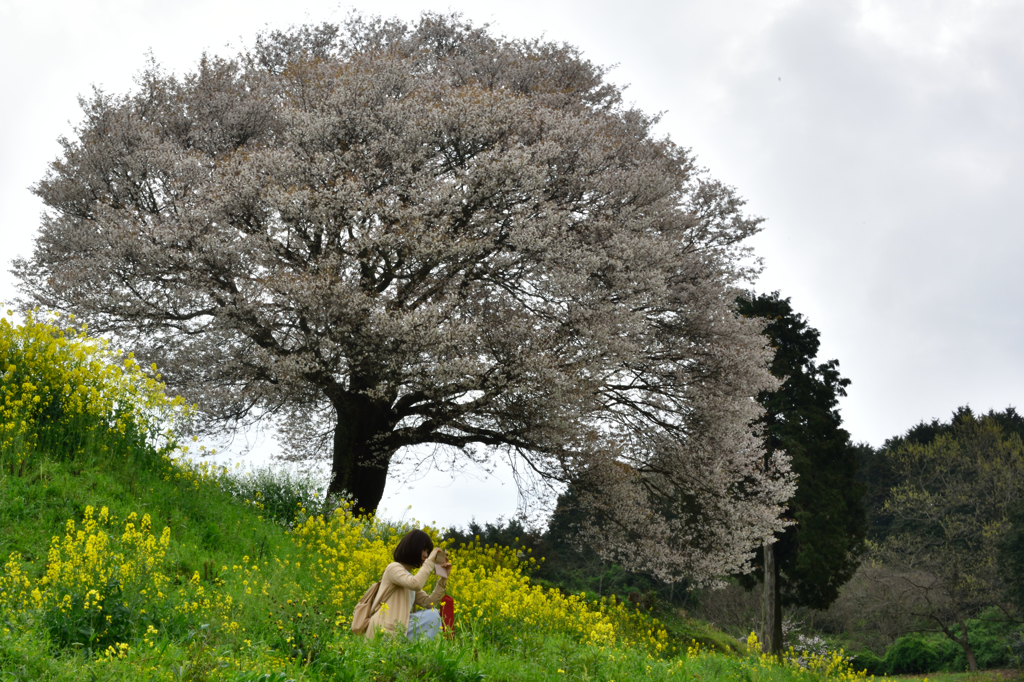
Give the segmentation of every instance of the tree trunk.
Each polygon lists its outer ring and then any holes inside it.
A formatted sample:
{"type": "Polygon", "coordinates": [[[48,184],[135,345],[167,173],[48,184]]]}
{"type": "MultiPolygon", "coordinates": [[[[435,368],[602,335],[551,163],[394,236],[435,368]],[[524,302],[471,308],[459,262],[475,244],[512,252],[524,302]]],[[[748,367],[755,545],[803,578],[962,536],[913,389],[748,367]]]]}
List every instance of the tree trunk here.
{"type": "Polygon", "coordinates": [[[782,654],[782,629],[781,606],[778,591],[778,570],[774,555],[774,543],[770,544],[766,542],[763,547],[764,561],[764,592],[762,618],[762,652],[777,655],[782,654]]]}
{"type": "MultiPolygon", "coordinates": [[[[785,642],[784,643],[783,623],[781,597],[780,594],[781,589],[779,577],[779,566],[777,562],[773,562],[774,574],[773,582],[775,594],[774,600],[775,615],[773,621],[774,630],[773,643],[773,653],[778,656],[782,656],[785,642]]],[[[774,558],[774,543],[772,553],[774,558]]]]}
{"type": "Polygon", "coordinates": [[[391,413],[386,403],[374,401],[364,395],[348,395],[334,402],[338,418],[333,441],[332,479],[327,494],[346,493],[352,496],[356,513],[372,513],[376,511],[383,494],[390,461],[395,451],[383,452],[373,446],[378,438],[389,433],[393,426],[391,413]]]}
{"type": "Polygon", "coordinates": [[[971,671],[977,671],[978,669],[975,655],[969,641],[968,630],[965,621],[961,620],[960,622],[961,634],[959,638],[955,640],[963,649],[968,662],[970,672],[971,671]]]}

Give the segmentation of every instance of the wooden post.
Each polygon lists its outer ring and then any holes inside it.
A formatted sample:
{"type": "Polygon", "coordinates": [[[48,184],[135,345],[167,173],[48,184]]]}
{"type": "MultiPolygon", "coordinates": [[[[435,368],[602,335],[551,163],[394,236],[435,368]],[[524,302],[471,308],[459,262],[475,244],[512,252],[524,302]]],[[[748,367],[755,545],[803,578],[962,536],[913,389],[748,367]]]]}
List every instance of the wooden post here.
{"type": "Polygon", "coordinates": [[[761,644],[763,653],[774,653],[781,643],[775,642],[777,625],[776,621],[776,575],[773,543],[766,541],[763,546],[764,564],[764,588],[762,618],[762,629],[761,644]]]}

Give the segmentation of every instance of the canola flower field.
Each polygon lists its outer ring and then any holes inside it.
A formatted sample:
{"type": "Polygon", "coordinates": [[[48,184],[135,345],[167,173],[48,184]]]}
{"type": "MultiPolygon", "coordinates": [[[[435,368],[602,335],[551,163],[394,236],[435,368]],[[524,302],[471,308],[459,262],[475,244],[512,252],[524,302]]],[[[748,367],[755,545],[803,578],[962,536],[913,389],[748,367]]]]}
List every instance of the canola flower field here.
{"type": "MultiPolygon", "coordinates": [[[[763,657],[752,635],[745,654],[721,654],[695,642],[674,640],[662,623],[624,603],[568,594],[531,583],[532,560],[513,548],[472,544],[448,548],[456,567],[447,590],[457,601],[455,636],[416,644],[387,637],[371,640],[351,634],[348,625],[354,603],[389,563],[391,549],[411,526],[331,508],[310,494],[282,495],[238,482],[241,474],[191,461],[179,435],[192,408],[167,396],[155,367],[143,368],[129,355],[112,350],[70,319],[30,315],[18,325],[9,313],[0,320],[0,531],[0,680],[214,680],[283,682],[287,680],[631,680],[635,679],[850,680],[859,677],[840,652],[824,657],[763,657]]],[[[440,529],[426,528],[440,544],[440,529]]]]}

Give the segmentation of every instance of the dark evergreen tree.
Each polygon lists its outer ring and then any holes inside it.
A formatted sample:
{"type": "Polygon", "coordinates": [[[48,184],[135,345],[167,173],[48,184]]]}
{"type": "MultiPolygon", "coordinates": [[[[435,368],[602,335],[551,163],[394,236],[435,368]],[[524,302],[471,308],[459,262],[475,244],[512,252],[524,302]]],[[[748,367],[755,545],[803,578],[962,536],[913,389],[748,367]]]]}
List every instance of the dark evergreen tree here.
{"type": "Polygon", "coordinates": [[[1024,490],[1019,490],[1016,503],[1011,507],[1009,514],[1010,527],[999,547],[998,562],[1001,576],[1007,589],[1007,598],[1018,608],[1019,616],[1024,617],[1024,490]]]}
{"type": "Polygon", "coordinates": [[[774,654],[782,649],[781,610],[783,605],[798,605],[824,610],[836,599],[840,587],[851,578],[858,564],[867,528],[862,500],[865,487],[857,480],[858,464],[866,447],[852,445],[848,432],[842,428],[837,402],[851,381],[840,376],[837,359],[816,364],[820,334],[776,292],[738,299],[739,309],[744,316],[764,318],[767,322],[764,332],[776,350],[771,373],[785,382],[777,391],[763,393],[757,397],[766,411],[763,417],[767,452],[786,451],[799,478],[795,495],[789,502],[788,517],[794,522],[770,547],[774,557],[774,575],[765,579],[763,550],[758,575],[746,578],[750,585],[756,576],[770,586],[774,581],[774,593],[766,594],[766,605],[773,602],[774,614],[766,614],[766,620],[774,624],[767,634],[774,654]]]}
{"type": "Polygon", "coordinates": [[[1000,412],[992,410],[978,417],[969,406],[962,406],[955,410],[949,422],[944,422],[934,418],[930,423],[923,421],[911,428],[903,435],[887,439],[883,446],[882,450],[893,450],[906,443],[915,443],[921,445],[929,445],[940,435],[954,434],[959,427],[974,423],[979,419],[989,420],[997,426],[1008,435],[1014,432],[1024,440],[1024,417],[1018,414],[1015,408],[1011,406],[1000,412]]]}
{"type": "Polygon", "coordinates": [[[884,504],[892,487],[900,483],[889,461],[884,455],[885,447],[876,449],[866,444],[858,445],[858,470],[857,481],[865,490],[863,501],[867,523],[867,537],[873,541],[879,541],[885,537],[892,522],[892,516],[884,510],[884,504]]]}

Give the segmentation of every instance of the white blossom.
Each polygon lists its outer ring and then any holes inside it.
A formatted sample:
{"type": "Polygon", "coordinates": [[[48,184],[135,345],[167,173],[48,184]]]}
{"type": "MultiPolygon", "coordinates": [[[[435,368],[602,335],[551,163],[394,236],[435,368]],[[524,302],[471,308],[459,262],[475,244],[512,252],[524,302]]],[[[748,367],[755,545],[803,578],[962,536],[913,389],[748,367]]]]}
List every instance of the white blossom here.
{"type": "Polygon", "coordinates": [[[236,423],[257,415],[280,423],[298,456],[332,456],[333,490],[347,489],[363,507],[376,508],[391,459],[400,448],[427,442],[453,447],[473,458],[475,445],[501,448],[539,481],[581,481],[598,524],[591,528],[600,550],[630,566],[700,580],[743,568],[753,546],[780,527],[780,508],[792,487],[785,460],[768,462],[751,424],[760,414],[754,395],[773,384],[758,324],[737,316],[733,300],[755,272],[744,240],[759,229],[733,190],[698,169],[690,152],[651,132],[657,119],[622,104],[621,91],[570,45],[504,39],[450,16],[424,15],[417,25],[356,18],[341,27],[327,25],[266,34],[234,60],[205,56],[194,72],[176,77],[150,65],[129,95],[96,94],[81,101],[86,117],[35,191],[48,206],[32,257],[14,265],[28,302],[73,312],[160,366],[169,385],[197,403],[214,424],[236,423]]]}

